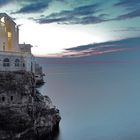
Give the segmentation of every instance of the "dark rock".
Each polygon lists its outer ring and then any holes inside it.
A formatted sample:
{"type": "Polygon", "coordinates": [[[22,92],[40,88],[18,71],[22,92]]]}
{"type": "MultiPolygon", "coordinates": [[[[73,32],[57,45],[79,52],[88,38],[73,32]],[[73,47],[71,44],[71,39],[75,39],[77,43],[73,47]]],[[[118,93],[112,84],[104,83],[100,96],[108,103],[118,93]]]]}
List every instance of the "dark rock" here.
{"type": "Polygon", "coordinates": [[[39,93],[35,88],[35,83],[34,76],[32,73],[24,72],[0,72],[0,139],[3,140],[35,140],[35,138],[40,139],[44,136],[51,137],[55,131],[56,132],[59,128],[59,124],[61,117],[60,119],[59,111],[52,103],[52,102],[48,96],[44,96],[39,93]]]}

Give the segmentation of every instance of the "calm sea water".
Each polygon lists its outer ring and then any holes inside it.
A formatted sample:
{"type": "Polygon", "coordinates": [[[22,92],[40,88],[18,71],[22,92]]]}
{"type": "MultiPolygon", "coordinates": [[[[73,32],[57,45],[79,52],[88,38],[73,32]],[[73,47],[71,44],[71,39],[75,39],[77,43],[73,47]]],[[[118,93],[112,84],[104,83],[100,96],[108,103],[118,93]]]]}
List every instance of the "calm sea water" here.
{"type": "Polygon", "coordinates": [[[139,60],[129,61],[124,63],[118,62],[113,63],[89,64],[50,64],[46,63],[48,59],[39,59],[39,62],[43,65],[43,69],[46,74],[45,78],[46,84],[39,89],[44,95],[48,95],[52,100],[55,105],[60,109],[62,119],[60,125],[60,133],[56,140],[140,140],[140,65],[139,60]]]}

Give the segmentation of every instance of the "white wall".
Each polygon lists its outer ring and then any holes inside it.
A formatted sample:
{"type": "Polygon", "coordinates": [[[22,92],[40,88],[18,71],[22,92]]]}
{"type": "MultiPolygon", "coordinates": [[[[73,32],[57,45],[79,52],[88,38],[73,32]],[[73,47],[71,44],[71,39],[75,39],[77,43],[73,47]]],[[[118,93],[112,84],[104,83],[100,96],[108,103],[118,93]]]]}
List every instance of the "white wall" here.
{"type": "Polygon", "coordinates": [[[8,51],[12,51],[19,52],[20,50],[19,45],[18,47],[19,41],[19,33],[18,28],[14,22],[15,21],[12,21],[10,17],[7,15],[3,15],[5,20],[4,21],[3,23],[0,19],[0,51],[3,51],[3,44],[5,41],[5,50],[8,51]],[[11,32],[12,34],[12,39],[11,44],[12,44],[11,48],[8,48],[8,32],[11,32]]]}
{"type": "Polygon", "coordinates": [[[14,71],[25,70],[25,67],[23,66],[24,60],[22,56],[19,56],[7,54],[0,54],[0,71],[14,71]],[[3,66],[3,61],[6,57],[7,58],[10,60],[10,66],[3,66]],[[15,66],[15,60],[18,59],[20,60],[19,66],[15,66]]]}
{"type": "Polygon", "coordinates": [[[32,72],[35,73],[35,60],[34,56],[30,55],[26,55],[24,58],[25,66],[26,71],[32,72]]]}

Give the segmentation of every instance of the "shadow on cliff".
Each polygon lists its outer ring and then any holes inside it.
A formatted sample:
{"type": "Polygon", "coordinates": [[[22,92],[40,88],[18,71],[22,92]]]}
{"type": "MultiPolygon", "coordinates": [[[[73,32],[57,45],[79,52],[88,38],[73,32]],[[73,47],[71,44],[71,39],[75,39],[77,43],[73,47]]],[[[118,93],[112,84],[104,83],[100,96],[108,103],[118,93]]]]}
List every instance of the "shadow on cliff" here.
{"type": "Polygon", "coordinates": [[[49,140],[60,140],[60,129],[58,127],[58,130],[54,132],[51,139],[49,140]]]}

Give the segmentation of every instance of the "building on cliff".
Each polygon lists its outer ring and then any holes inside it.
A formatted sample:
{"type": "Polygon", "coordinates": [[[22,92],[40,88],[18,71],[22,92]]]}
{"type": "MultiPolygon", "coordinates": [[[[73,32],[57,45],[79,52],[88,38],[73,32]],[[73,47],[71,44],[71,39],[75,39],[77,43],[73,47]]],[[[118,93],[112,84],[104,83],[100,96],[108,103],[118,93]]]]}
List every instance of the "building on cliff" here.
{"type": "MultiPolygon", "coordinates": [[[[35,58],[32,54],[31,51],[31,49],[33,46],[29,44],[19,44],[19,31],[18,27],[11,17],[9,16],[5,13],[0,13],[0,73],[3,72],[27,72],[33,74],[35,79],[35,83],[37,83],[40,79],[38,81],[38,77],[39,75],[42,79],[41,79],[43,82],[42,70],[42,68],[36,63],[35,58]]],[[[2,99],[3,101],[4,99],[4,98],[1,93],[2,99]]],[[[13,97],[11,97],[11,100],[13,100],[13,97]]]]}
{"type": "Polygon", "coordinates": [[[59,111],[52,103],[48,96],[44,96],[39,93],[36,88],[37,79],[40,80],[40,76],[42,76],[42,69],[35,61],[35,57],[32,55],[31,50],[32,45],[28,44],[19,44],[19,32],[18,27],[11,17],[4,13],[0,13],[0,140],[26,140],[28,139],[33,140],[37,137],[41,139],[40,137],[46,135],[52,135],[58,127],[61,118],[59,115],[59,111]]]}
{"type": "Polygon", "coordinates": [[[0,13],[0,71],[26,71],[35,73],[35,62],[34,57],[31,52],[31,49],[32,45],[28,44],[19,44],[19,31],[18,27],[14,21],[13,21],[11,17],[10,17],[5,13],[0,13]]]}

